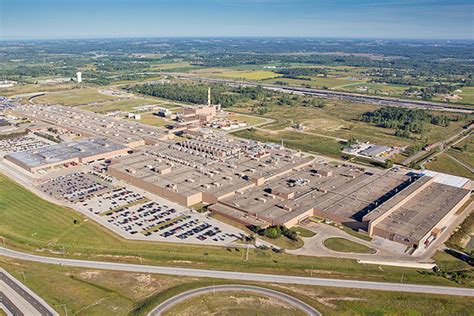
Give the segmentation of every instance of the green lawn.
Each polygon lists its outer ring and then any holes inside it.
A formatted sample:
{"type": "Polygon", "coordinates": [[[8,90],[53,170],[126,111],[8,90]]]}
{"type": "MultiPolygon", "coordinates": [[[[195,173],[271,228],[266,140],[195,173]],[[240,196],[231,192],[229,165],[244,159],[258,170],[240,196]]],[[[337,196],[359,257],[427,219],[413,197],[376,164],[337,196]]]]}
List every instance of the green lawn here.
{"type": "Polygon", "coordinates": [[[87,105],[80,108],[94,112],[103,114],[104,113],[115,111],[134,111],[134,107],[145,105],[157,104],[156,100],[151,99],[136,98],[121,100],[97,104],[87,105]]]}
{"type": "Polygon", "coordinates": [[[451,255],[441,251],[437,251],[433,258],[435,261],[438,267],[446,271],[455,271],[468,269],[472,269],[469,265],[469,264],[463,261],[458,259],[451,255]]]}
{"type": "Polygon", "coordinates": [[[1,95],[9,97],[14,95],[23,94],[43,92],[49,92],[56,91],[69,90],[73,89],[78,86],[73,82],[55,85],[51,85],[45,84],[46,85],[36,84],[30,84],[16,85],[9,88],[1,89],[1,95]]]}
{"type": "Polygon", "coordinates": [[[307,314],[302,311],[283,301],[270,297],[252,293],[240,292],[221,292],[205,294],[190,298],[174,306],[163,313],[164,316],[181,315],[230,315],[253,316],[257,315],[266,316],[272,316],[276,315],[285,316],[302,316],[307,314]]]}
{"type": "Polygon", "coordinates": [[[73,106],[87,104],[93,102],[98,102],[118,100],[119,98],[115,96],[103,94],[99,92],[94,88],[83,88],[81,89],[76,89],[68,91],[48,94],[44,96],[38,97],[34,99],[34,103],[43,104],[61,104],[67,106],[73,106]]]}
{"type": "Polygon", "coordinates": [[[444,153],[437,155],[433,161],[429,162],[424,165],[426,169],[432,170],[436,171],[464,177],[471,178],[472,180],[473,176],[472,173],[467,169],[458,163],[450,157],[444,153]]]}
{"type": "Polygon", "coordinates": [[[165,126],[171,123],[171,122],[164,119],[151,113],[146,113],[148,114],[142,114],[140,119],[139,122],[150,125],[154,126],[161,127],[165,126]]]}
{"type": "Polygon", "coordinates": [[[357,264],[355,260],[332,258],[317,258],[275,253],[269,250],[250,249],[247,261],[244,249],[191,245],[179,245],[167,243],[131,241],[123,239],[76,212],[44,201],[4,176],[0,176],[0,236],[4,237],[5,245],[11,248],[31,252],[41,248],[45,250],[42,255],[52,255],[49,251],[60,251],[64,249],[66,256],[76,258],[94,260],[109,260],[127,262],[151,264],[225,270],[300,275],[308,275],[311,267],[317,271],[312,272],[314,276],[346,278],[386,281],[399,280],[403,273],[407,282],[418,282],[434,284],[456,285],[440,277],[420,274],[414,269],[394,267],[384,267],[384,271],[380,271],[376,266],[357,264]]]}
{"type": "Polygon", "coordinates": [[[316,233],[308,229],[301,227],[295,227],[290,230],[296,231],[299,235],[299,236],[303,237],[308,238],[312,237],[316,235],[316,233]]]}
{"type": "Polygon", "coordinates": [[[474,168],[474,135],[471,135],[464,140],[457,144],[448,151],[449,155],[450,155],[465,163],[470,166],[474,168]]]}
{"type": "Polygon", "coordinates": [[[334,139],[303,134],[298,132],[291,131],[275,132],[252,129],[250,130],[243,130],[233,133],[233,135],[244,138],[252,139],[264,142],[271,142],[280,144],[283,139],[283,141],[285,146],[309,152],[314,152],[334,157],[338,157],[342,148],[342,145],[334,139]]]}
{"type": "Polygon", "coordinates": [[[250,126],[263,123],[266,121],[265,119],[257,116],[242,115],[236,114],[238,115],[230,115],[228,118],[232,120],[235,120],[245,122],[250,126]]]}
{"type": "Polygon", "coordinates": [[[324,245],[328,248],[335,251],[342,252],[360,253],[364,253],[368,254],[375,253],[375,250],[364,245],[351,241],[347,239],[343,238],[333,237],[335,238],[329,238],[324,241],[324,245]]]}

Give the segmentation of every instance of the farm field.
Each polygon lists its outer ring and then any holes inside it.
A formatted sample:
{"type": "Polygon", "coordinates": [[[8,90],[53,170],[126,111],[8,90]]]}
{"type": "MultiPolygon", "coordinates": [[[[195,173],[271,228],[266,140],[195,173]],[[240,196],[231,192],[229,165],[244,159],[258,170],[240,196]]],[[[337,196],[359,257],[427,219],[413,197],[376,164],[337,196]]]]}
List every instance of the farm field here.
{"type": "Polygon", "coordinates": [[[34,103],[41,104],[61,104],[67,106],[72,106],[83,105],[94,102],[114,101],[119,99],[118,97],[110,95],[103,94],[97,91],[97,89],[91,88],[84,88],[68,91],[48,94],[44,96],[38,97],[34,99],[34,103]]]}
{"type": "MultiPolygon", "coordinates": [[[[316,258],[275,253],[269,250],[250,249],[247,262],[245,258],[245,252],[238,248],[233,248],[155,243],[124,240],[101,226],[72,210],[47,202],[5,177],[0,175],[0,195],[5,198],[0,199],[0,234],[4,239],[6,247],[32,252],[43,248],[43,254],[48,255],[50,251],[63,252],[69,257],[94,260],[109,260],[125,262],[201,268],[224,270],[272,273],[283,273],[299,275],[309,275],[309,269],[314,269],[313,276],[334,277],[350,277],[355,279],[392,281],[399,280],[403,273],[406,282],[418,282],[431,284],[456,285],[440,276],[418,274],[416,269],[393,267],[384,267],[384,271],[380,271],[376,266],[357,264],[354,260],[335,258],[316,258]]],[[[471,279],[465,286],[474,286],[471,279]]]]}
{"type": "Polygon", "coordinates": [[[281,77],[282,75],[276,73],[271,71],[259,70],[255,70],[257,71],[228,71],[220,73],[212,74],[215,76],[230,78],[237,79],[258,80],[263,80],[273,78],[281,77]]]}

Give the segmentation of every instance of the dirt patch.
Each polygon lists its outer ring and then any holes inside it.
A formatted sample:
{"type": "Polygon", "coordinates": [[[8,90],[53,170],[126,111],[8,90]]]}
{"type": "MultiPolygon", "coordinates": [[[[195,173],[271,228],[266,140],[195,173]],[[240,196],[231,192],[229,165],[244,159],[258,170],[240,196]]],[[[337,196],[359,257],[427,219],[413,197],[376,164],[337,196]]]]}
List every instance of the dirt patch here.
{"type": "Polygon", "coordinates": [[[286,309],[292,309],[292,308],[288,303],[280,301],[280,300],[269,297],[240,297],[230,296],[229,299],[233,302],[237,304],[251,305],[257,303],[261,305],[265,305],[286,309]]]}
{"type": "Polygon", "coordinates": [[[311,290],[290,286],[274,285],[277,287],[284,289],[290,290],[296,293],[307,296],[315,300],[319,303],[328,307],[333,308],[338,307],[331,302],[335,301],[365,301],[366,299],[354,297],[342,296],[330,296],[328,297],[323,294],[322,290],[315,289],[311,290]]]}

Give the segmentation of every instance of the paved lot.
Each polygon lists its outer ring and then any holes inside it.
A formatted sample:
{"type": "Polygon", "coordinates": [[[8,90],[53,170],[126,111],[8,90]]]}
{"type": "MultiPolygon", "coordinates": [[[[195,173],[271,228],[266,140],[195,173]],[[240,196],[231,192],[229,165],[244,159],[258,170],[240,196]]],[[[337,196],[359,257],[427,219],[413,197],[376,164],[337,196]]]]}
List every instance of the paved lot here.
{"type": "Polygon", "coordinates": [[[41,148],[55,143],[30,133],[24,136],[8,139],[0,140],[0,157],[9,153],[19,152],[28,150],[41,148]]]}
{"type": "Polygon", "coordinates": [[[77,172],[61,175],[38,184],[38,189],[44,192],[47,196],[79,211],[126,238],[133,239],[184,243],[219,245],[229,245],[243,235],[242,231],[229,225],[215,220],[197,212],[116,180],[99,171],[95,171],[87,172],[77,172]]]}

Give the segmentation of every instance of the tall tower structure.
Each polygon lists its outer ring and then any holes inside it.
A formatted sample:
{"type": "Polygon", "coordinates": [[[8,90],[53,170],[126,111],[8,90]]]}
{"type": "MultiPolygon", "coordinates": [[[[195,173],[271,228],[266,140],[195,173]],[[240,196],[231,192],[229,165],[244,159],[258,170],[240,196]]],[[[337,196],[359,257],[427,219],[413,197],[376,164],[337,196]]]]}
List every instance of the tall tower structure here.
{"type": "Polygon", "coordinates": [[[211,89],[212,88],[208,87],[208,101],[207,103],[210,107],[211,103],[211,89]]]}
{"type": "Polygon", "coordinates": [[[76,75],[76,79],[77,83],[81,83],[82,81],[82,72],[77,72],[76,75]]]}

